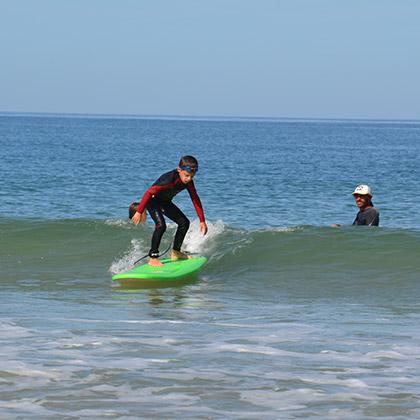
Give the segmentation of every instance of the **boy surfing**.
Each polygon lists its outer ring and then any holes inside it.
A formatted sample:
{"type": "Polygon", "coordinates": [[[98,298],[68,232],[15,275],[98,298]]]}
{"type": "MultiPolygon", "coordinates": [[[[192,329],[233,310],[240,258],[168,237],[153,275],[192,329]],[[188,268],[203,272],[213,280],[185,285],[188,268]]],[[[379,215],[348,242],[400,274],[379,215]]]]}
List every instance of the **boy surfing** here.
{"type": "Polygon", "coordinates": [[[188,155],[181,158],[177,168],[160,176],[157,180],[144,194],[140,202],[131,204],[129,212],[129,216],[136,225],[145,221],[147,216],[146,211],[150,214],[155,224],[155,229],[152,236],[151,243],[151,248],[148,254],[149,258],[149,265],[156,266],[164,266],[159,259],[159,248],[162,237],[166,229],[166,224],[164,216],[168,217],[178,225],[174,240],[171,256],[173,260],[190,258],[185,253],[181,252],[181,247],[190,225],[190,221],[185,215],[171,200],[180,192],[187,189],[200,221],[200,232],[205,235],[208,229],[205,220],[204,213],[201,202],[194,185],[193,179],[198,169],[198,162],[196,158],[188,155]]]}

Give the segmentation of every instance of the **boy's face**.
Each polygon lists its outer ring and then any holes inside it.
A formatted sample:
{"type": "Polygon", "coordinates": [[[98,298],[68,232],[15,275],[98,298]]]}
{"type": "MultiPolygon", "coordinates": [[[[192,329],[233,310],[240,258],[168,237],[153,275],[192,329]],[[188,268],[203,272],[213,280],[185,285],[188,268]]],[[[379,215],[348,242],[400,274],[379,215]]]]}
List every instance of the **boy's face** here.
{"type": "Polygon", "coordinates": [[[195,176],[195,172],[190,172],[186,170],[184,170],[179,167],[177,169],[179,176],[182,182],[185,184],[189,183],[193,178],[195,176]]]}

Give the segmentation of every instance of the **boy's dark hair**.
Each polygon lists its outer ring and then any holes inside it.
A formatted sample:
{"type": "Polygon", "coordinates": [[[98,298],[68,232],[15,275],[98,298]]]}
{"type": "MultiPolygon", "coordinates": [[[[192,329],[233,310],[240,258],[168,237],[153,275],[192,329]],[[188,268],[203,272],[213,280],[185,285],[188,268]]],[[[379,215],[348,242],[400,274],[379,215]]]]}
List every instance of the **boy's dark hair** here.
{"type": "Polygon", "coordinates": [[[196,158],[190,155],[186,155],[181,158],[179,163],[179,167],[186,166],[190,166],[198,168],[198,162],[196,158]]]}
{"type": "Polygon", "coordinates": [[[129,207],[129,219],[133,219],[132,218],[137,211],[139,203],[137,202],[133,202],[129,207]]]}

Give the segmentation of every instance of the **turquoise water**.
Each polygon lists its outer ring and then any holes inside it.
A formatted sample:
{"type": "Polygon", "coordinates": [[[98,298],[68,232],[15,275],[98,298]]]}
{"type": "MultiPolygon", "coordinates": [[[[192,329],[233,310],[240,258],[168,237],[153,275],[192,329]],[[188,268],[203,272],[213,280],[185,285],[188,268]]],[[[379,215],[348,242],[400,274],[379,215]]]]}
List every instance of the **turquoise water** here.
{"type": "MultiPolygon", "coordinates": [[[[1,178],[0,225],[1,304],[0,309],[0,417],[11,418],[349,418],[419,418],[420,335],[418,328],[420,317],[420,205],[419,200],[420,122],[225,120],[163,120],[155,119],[4,115],[0,117],[1,178]],[[122,289],[111,283],[112,274],[125,270],[148,250],[152,224],[136,227],[126,222],[127,208],[161,173],[174,168],[181,154],[196,154],[201,164],[195,181],[209,222],[209,235],[203,239],[198,232],[198,222],[187,194],[175,199],[193,221],[184,245],[188,251],[208,256],[210,260],[198,276],[176,287],[161,289],[122,289]],[[350,194],[356,183],[371,183],[375,193],[374,202],[381,212],[381,228],[374,229],[349,227],[357,211],[350,194]],[[329,229],[329,223],[342,223],[342,229],[329,229]]],[[[166,248],[175,229],[171,224],[162,245],[166,248]]]]}

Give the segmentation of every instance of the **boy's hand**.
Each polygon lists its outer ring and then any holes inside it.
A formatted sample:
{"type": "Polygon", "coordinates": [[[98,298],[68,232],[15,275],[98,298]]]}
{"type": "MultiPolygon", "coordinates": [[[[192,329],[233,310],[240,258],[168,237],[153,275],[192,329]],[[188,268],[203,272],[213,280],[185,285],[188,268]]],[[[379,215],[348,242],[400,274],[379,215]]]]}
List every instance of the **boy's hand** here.
{"type": "Polygon", "coordinates": [[[200,222],[200,231],[203,235],[207,235],[206,234],[208,230],[208,228],[205,222],[200,222]]]}
{"type": "Polygon", "coordinates": [[[147,217],[146,211],[142,213],[136,212],[132,218],[133,223],[136,225],[145,221],[147,217]]]}

